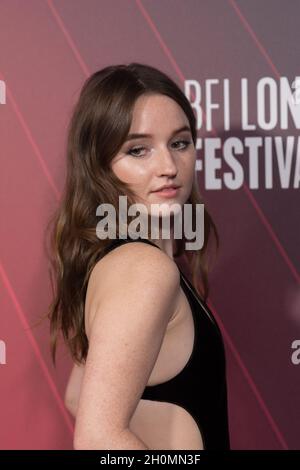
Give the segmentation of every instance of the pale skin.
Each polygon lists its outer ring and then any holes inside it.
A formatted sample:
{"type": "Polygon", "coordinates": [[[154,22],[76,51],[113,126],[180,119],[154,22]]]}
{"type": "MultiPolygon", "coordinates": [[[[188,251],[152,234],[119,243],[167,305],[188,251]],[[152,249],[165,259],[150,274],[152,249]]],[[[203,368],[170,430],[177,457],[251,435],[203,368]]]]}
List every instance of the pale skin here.
{"type": "MultiPolygon", "coordinates": [[[[65,394],[65,405],[76,418],[74,449],[150,449],[140,436],[133,432],[130,423],[158,357],[162,344],[179,312],[180,300],[180,275],[173,257],[173,239],[153,240],[162,250],[143,243],[124,244],[109,253],[95,265],[89,280],[85,308],[85,325],[89,343],[89,350],[85,366],[74,365],[65,394]]],[[[176,202],[184,205],[190,194],[195,172],[196,151],[192,141],[188,119],[178,104],[170,98],[162,95],[144,95],[137,100],[129,133],[150,134],[150,137],[136,138],[125,143],[112,162],[112,169],[119,178],[129,184],[137,196],[137,201],[148,205],[161,202],[169,204],[176,202]],[[162,199],[152,191],[169,182],[180,185],[178,194],[172,199],[162,199]],[[184,127],[189,128],[174,135],[174,131],[184,127]],[[134,156],[127,152],[134,147],[134,156]]]]}

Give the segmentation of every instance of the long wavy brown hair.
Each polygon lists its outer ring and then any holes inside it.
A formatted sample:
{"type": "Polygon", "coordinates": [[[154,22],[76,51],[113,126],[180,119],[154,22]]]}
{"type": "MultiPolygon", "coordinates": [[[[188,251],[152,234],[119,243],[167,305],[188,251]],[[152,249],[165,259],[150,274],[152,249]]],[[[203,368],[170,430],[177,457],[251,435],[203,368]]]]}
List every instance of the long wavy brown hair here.
{"type": "MultiPolygon", "coordinates": [[[[176,101],[188,118],[195,147],[197,139],[196,120],[190,103],[177,84],[163,72],[151,66],[139,63],[131,63],[127,65],[112,65],[95,72],[85,81],[78,100],[74,107],[69,125],[66,148],[67,170],[66,178],[60,205],[49,220],[46,231],[46,242],[50,265],[50,275],[53,293],[53,300],[46,314],[50,321],[50,348],[54,364],[58,339],[61,334],[69,349],[73,360],[78,363],[85,363],[88,351],[88,340],[85,330],[84,316],[85,300],[89,277],[92,270],[111,240],[99,239],[96,232],[97,219],[96,208],[100,203],[111,203],[115,208],[118,221],[119,195],[127,196],[128,205],[135,203],[134,194],[127,185],[118,179],[110,168],[110,163],[124,143],[130,128],[135,102],[142,94],[151,93],[166,95],[176,101]]],[[[210,264],[207,250],[210,237],[213,233],[217,249],[219,242],[217,229],[204,205],[204,244],[201,250],[185,250],[184,245],[186,240],[184,236],[175,242],[174,259],[183,256],[190,270],[194,287],[205,303],[209,292],[208,273],[210,264]]],[[[193,225],[196,217],[195,204],[203,204],[195,177],[191,193],[187,202],[193,204],[193,225]]]]}

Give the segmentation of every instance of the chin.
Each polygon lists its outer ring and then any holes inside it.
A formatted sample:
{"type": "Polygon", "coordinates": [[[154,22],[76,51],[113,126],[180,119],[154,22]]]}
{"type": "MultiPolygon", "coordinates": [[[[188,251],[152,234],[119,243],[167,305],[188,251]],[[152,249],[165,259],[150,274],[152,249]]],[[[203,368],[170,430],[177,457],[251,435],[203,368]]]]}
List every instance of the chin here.
{"type": "Polygon", "coordinates": [[[152,207],[150,213],[155,217],[171,217],[172,215],[176,215],[183,211],[183,205],[181,202],[173,200],[172,203],[166,203],[168,202],[161,203],[156,207],[152,207]]]}

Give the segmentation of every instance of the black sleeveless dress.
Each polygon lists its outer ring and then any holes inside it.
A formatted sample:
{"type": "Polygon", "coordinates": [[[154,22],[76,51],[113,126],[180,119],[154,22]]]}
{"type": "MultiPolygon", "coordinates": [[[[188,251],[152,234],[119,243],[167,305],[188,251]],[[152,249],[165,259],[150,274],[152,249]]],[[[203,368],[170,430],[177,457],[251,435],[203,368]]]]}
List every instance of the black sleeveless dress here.
{"type": "MultiPolygon", "coordinates": [[[[190,414],[198,425],[202,437],[204,450],[230,450],[228,419],[225,351],[221,332],[209,308],[200,298],[193,286],[178,267],[180,274],[180,284],[190,305],[193,317],[195,332],[193,350],[185,366],[177,375],[162,383],[145,387],[141,399],[169,402],[181,406],[190,414]]],[[[161,249],[147,238],[128,239],[114,239],[104,250],[105,254],[114,248],[124,243],[141,241],[161,249]]]]}

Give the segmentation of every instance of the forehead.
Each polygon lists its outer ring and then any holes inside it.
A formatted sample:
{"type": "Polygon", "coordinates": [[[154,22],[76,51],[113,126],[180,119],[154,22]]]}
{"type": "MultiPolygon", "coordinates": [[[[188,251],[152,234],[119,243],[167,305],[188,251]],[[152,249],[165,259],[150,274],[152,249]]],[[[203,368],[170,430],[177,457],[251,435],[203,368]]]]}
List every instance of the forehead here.
{"type": "Polygon", "coordinates": [[[169,132],[184,125],[189,125],[189,122],[184,112],[177,102],[167,96],[156,94],[151,95],[143,95],[138,98],[134,105],[132,122],[131,123],[130,132],[158,133],[158,131],[169,132]]]}

